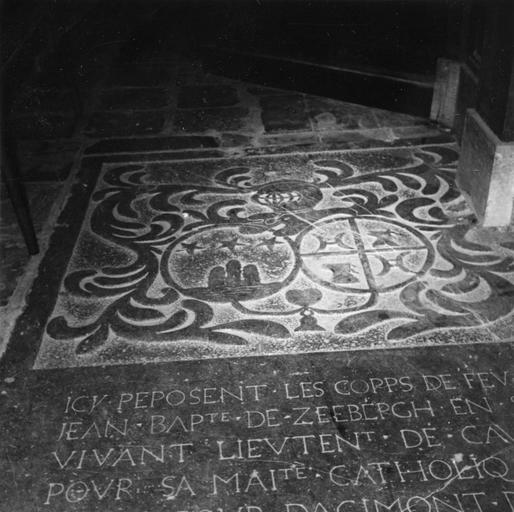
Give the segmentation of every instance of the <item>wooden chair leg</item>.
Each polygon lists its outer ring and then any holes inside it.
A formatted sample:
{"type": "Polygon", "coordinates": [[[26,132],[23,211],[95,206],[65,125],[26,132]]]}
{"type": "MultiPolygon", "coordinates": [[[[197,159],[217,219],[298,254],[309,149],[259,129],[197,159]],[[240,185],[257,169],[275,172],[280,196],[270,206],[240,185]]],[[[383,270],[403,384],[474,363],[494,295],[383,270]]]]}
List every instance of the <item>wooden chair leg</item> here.
{"type": "Polygon", "coordinates": [[[1,171],[3,182],[4,182],[22,233],[29,254],[33,255],[38,253],[39,249],[33,223],[30,214],[25,188],[19,179],[19,174],[16,169],[15,164],[6,152],[4,147],[2,147],[1,161],[2,165],[1,171]]]}

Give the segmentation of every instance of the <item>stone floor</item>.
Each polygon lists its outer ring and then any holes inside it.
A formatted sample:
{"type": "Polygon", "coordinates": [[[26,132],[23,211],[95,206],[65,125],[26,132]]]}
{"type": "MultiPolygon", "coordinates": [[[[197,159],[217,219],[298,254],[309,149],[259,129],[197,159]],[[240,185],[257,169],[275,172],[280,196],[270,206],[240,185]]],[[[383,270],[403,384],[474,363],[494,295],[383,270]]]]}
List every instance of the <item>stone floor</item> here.
{"type": "MultiPolygon", "coordinates": [[[[23,91],[12,109],[13,129],[19,139],[19,153],[21,169],[31,195],[48,198],[46,206],[36,199],[30,202],[40,230],[49,213],[46,208],[54,200],[47,191],[60,189],[82,153],[136,153],[140,144],[145,152],[150,146],[154,152],[173,150],[173,158],[185,158],[268,154],[295,151],[414,145],[428,137],[435,142],[450,140],[425,120],[308,95],[237,82],[204,73],[198,61],[176,57],[155,55],[150,59],[139,63],[140,55],[130,55],[120,52],[111,65],[105,64],[82,94],[85,109],[79,116],[74,110],[74,90],[43,81],[23,91]],[[154,137],[148,142],[144,137],[154,137]]],[[[0,292],[0,305],[4,307],[14,291],[20,272],[28,260],[12,214],[6,211],[1,220],[0,242],[4,247],[1,267],[4,278],[0,292]]],[[[2,197],[2,209],[9,210],[11,204],[2,197]]]]}
{"type": "Polygon", "coordinates": [[[3,263],[4,355],[0,362],[1,510],[235,512],[513,512],[513,398],[514,246],[508,235],[482,231],[454,183],[459,150],[451,135],[423,119],[204,74],[199,63],[187,59],[131,54],[128,49],[112,61],[86,96],[84,115],[75,116],[66,96],[39,93],[38,123],[21,107],[13,115],[22,141],[20,154],[43,251],[22,273],[26,259],[5,199],[1,239],[6,256],[3,263]]]}

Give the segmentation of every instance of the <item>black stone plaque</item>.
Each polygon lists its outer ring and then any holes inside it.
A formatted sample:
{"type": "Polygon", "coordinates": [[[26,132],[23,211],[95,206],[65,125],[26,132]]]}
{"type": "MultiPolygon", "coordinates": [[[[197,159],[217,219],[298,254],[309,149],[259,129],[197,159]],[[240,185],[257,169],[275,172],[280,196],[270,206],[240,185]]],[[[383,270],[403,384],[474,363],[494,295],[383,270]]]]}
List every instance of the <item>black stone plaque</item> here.
{"type": "Polygon", "coordinates": [[[43,371],[2,375],[2,510],[31,511],[115,511],[368,512],[505,512],[514,510],[512,409],[513,401],[512,345],[477,345],[291,356],[278,356],[131,366],[43,371]]]}

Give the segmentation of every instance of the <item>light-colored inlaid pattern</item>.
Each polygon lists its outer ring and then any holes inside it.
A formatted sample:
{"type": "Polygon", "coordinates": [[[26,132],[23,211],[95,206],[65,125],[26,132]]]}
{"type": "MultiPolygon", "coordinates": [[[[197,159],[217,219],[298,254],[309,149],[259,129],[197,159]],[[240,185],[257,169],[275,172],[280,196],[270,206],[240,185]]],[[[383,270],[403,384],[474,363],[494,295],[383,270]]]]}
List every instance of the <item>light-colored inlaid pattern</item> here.
{"type": "Polygon", "coordinates": [[[38,368],[80,366],[270,354],[502,340],[510,336],[514,305],[514,264],[508,249],[502,251],[476,240],[472,215],[454,184],[457,153],[449,146],[370,151],[334,152],[224,160],[106,165],[98,183],[45,333],[36,364],[38,368]]]}

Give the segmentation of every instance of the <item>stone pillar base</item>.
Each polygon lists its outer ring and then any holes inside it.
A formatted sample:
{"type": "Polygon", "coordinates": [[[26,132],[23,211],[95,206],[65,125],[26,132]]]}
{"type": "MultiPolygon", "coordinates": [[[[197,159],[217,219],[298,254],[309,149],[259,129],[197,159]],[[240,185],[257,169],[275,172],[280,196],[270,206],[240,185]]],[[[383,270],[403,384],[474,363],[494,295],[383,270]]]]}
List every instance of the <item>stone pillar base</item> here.
{"type": "Polygon", "coordinates": [[[481,225],[485,227],[503,227],[512,225],[512,218],[514,194],[514,143],[503,143],[492,131],[487,124],[475,110],[469,109],[466,114],[461,146],[461,152],[457,175],[457,182],[462,191],[468,196],[481,225]]]}
{"type": "Polygon", "coordinates": [[[435,81],[431,107],[430,119],[450,128],[454,128],[456,119],[460,81],[461,67],[459,62],[443,58],[439,58],[437,62],[436,77],[435,81]]]}

